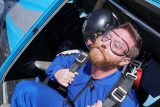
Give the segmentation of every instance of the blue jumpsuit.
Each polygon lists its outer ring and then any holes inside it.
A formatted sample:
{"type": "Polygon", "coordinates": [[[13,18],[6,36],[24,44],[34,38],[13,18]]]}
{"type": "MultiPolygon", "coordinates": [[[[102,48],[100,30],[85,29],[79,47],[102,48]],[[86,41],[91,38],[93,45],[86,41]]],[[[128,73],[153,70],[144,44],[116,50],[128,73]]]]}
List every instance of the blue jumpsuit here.
{"type": "MultiPolygon", "coordinates": [[[[62,107],[63,104],[64,106],[65,107],[69,107],[68,105],[62,96],[53,89],[46,86],[42,84],[31,81],[23,81],[16,86],[14,93],[12,97],[12,104],[11,102],[12,107],[62,107]]],[[[99,80],[93,80],[92,83],[94,87],[92,90],[92,88],[88,86],[80,96],[76,99],[74,103],[75,107],[87,107],[87,105],[92,105],[98,101],[99,100],[104,101],[106,97],[107,96],[114,85],[118,80],[121,74],[119,69],[118,71],[111,75],[107,77],[103,78],[99,80]]],[[[79,73],[75,78],[71,85],[68,86],[68,95],[72,101],[75,97],[87,83],[90,80],[91,76],[91,63],[88,61],[86,64],[82,65],[82,66],[77,72],[79,73]]],[[[56,71],[62,68],[69,68],[71,64],[72,64],[76,57],[76,55],[61,55],[55,58],[55,59],[47,70],[47,75],[51,78],[49,79],[54,80],[54,75],[56,71]]],[[[137,99],[133,90],[131,90],[129,94],[124,100],[121,105],[121,107],[136,107],[138,106],[137,99]]]]}

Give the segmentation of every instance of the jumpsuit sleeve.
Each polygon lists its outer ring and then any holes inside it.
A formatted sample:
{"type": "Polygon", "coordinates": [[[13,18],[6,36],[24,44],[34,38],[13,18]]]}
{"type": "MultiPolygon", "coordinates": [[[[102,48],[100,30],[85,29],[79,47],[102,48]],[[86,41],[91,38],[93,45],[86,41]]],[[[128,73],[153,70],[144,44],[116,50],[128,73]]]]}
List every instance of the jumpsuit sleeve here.
{"type": "Polygon", "coordinates": [[[61,56],[57,56],[53,61],[49,67],[47,68],[46,73],[48,77],[52,80],[56,79],[55,78],[54,76],[56,72],[60,69],[64,69],[69,68],[71,64],[72,64],[75,59],[75,55],[59,55],[61,56]]]}

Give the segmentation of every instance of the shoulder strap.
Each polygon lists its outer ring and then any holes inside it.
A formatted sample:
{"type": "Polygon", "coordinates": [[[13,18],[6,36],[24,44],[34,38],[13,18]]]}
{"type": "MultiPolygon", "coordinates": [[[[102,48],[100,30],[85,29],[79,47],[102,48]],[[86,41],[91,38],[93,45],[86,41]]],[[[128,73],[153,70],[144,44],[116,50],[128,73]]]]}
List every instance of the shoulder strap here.
{"type": "Polygon", "coordinates": [[[70,72],[76,72],[78,68],[80,68],[83,64],[87,62],[89,58],[88,54],[86,52],[82,52],[76,57],[75,61],[74,61],[69,69],[70,72]]]}
{"type": "Polygon", "coordinates": [[[120,105],[128,94],[130,90],[131,89],[134,82],[137,78],[137,76],[135,75],[137,71],[137,67],[138,68],[141,66],[137,66],[135,65],[131,72],[127,72],[123,74],[123,75],[120,79],[120,83],[115,86],[115,88],[113,88],[109,95],[104,102],[103,101],[102,107],[114,107],[118,104],[120,105]]]}
{"type": "Polygon", "coordinates": [[[57,56],[61,55],[65,55],[78,54],[78,55],[73,63],[72,63],[70,68],[69,69],[70,72],[76,72],[76,70],[84,64],[89,58],[87,53],[79,50],[66,50],[68,51],[64,51],[58,54],[57,55],[57,56]]]}
{"type": "MultiPolygon", "coordinates": [[[[89,57],[87,53],[86,52],[82,52],[76,57],[75,61],[74,61],[69,69],[69,71],[74,73],[75,72],[79,69],[77,68],[80,68],[84,63],[88,61],[89,57]]],[[[66,98],[66,102],[68,103],[69,107],[74,107],[74,104],[73,104],[76,99],[80,96],[87,87],[88,86],[92,86],[90,84],[92,83],[92,79],[91,78],[88,82],[80,91],[75,97],[72,102],[69,97],[68,95],[66,98]]],[[[59,88],[60,90],[64,90],[64,88],[60,86],[59,88]]]]}

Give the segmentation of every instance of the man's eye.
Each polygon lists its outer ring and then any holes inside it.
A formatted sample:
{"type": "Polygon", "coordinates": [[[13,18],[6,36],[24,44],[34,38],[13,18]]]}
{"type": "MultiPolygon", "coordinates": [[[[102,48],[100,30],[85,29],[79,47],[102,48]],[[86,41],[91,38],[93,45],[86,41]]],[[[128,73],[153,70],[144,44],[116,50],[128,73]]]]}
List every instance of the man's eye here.
{"type": "Polygon", "coordinates": [[[123,44],[118,41],[114,41],[113,44],[114,47],[118,49],[122,49],[123,48],[123,44]]]}
{"type": "Polygon", "coordinates": [[[107,40],[111,38],[109,36],[105,36],[106,41],[107,40]]]}

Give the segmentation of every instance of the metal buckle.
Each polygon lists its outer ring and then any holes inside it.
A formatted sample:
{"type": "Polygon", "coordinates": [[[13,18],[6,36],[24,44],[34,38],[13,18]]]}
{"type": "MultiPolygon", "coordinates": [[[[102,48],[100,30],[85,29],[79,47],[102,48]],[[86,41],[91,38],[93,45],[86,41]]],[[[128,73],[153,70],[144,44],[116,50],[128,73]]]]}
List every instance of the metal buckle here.
{"type": "Polygon", "coordinates": [[[133,77],[135,81],[137,78],[137,76],[132,73],[127,72],[126,75],[127,77],[129,75],[133,77]]]}
{"type": "Polygon", "coordinates": [[[115,99],[119,102],[122,102],[126,96],[127,94],[127,93],[123,88],[119,86],[119,87],[114,89],[114,90],[111,94],[114,98],[115,99]]]}
{"type": "Polygon", "coordinates": [[[142,64],[143,63],[137,60],[132,60],[130,64],[131,64],[132,67],[132,65],[137,68],[141,67],[142,64]]]}
{"type": "Polygon", "coordinates": [[[131,72],[132,73],[128,72],[127,71],[126,76],[130,75],[131,76],[134,78],[135,81],[137,78],[137,76],[135,75],[137,72],[137,67],[135,66],[131,72]]]}
{"type": "Polygon", "coordinates": [[[76,56],[76,60],[80,63],[83,63],[86,59],[88,55],[86,53],[82,52],[77,58],[76,56]]]}

